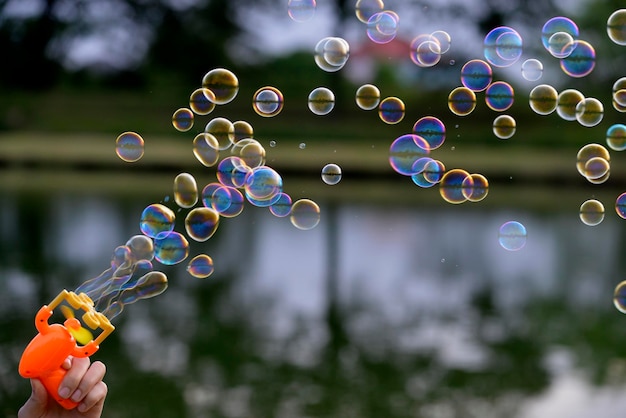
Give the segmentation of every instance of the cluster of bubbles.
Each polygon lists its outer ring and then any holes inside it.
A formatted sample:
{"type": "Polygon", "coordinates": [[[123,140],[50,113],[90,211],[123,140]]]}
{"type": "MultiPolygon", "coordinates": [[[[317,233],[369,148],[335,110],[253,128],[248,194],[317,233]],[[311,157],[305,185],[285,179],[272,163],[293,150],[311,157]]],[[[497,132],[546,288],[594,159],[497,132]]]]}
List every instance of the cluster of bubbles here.
{"type": "MultiPolygon", "coordinates": [[[[292,202],[291,197],[283,192],[281,175],[265,164],[266,150],[253,136],[252,126],[244,121],[233,122],[220,116],[210,120],[193,140],[193,154],[204,167],[217,166],[216,180],[200,190],[190,174],[182,173],[174,181],[174,200],[179,207],[189,209],[184,221],[186,236],[195,241],[205,241],[214,234],[221,218],[238,216],[246,203],[267,208],[274,215],[280,217],[290,216],[291,222],[300,229],[311,229],[319,223],[320,208],[308,198],[292,202]]],[[[448,108],[454,116],[468,117],[478,105],[478,95],[495,115],[492,130],[497,139],[508,140],[516,134],[515,117],[506,113],[514,105],[515,91],[511,83],[496,79],[493,71],[519,63],[524,54],[524,41],[519,32],[507,25],[489,30],[483,41],[483,56],[468,60],[460,70],[459,85],[450,91],[447,100],[448,108]]],[[[434,155],[446,140],[446,128],[441,118],[426,114],[415,122],[412,130],[395,137],[389,147],[389,164],[394,171],[411,179],[420,188],[438,187],[442,199],[449,203],[480,202],[489,194],[489,180],[481,173],[471,173],[462,168],[448,168],[434,155]]],[[[581,78],[590,74],[596,66],[596,54],[592,43],[583,39],[575,22],[567,17],[558,16],[545,21],[540,34],[543,47],[556,60],[563,73],[572,78],[581,78]]],[[[596,126],[602,121],[605,111],[603,103],[595,97],[586,97],[577,89],[567,88],[560,91],[546,83],[535,85],[527,96],[530,109],[538,115],[547,116],[555,113],[564,121],[575,121],[587,129],[596,126]]],[[[231,72],[220,67],[204,75],[201,87],[191,93],[188,107],[178,109],[171,118],[175,130],[187,133],[193,126],[195,117],[209,114],[218,106],[229,103],[238,94],[238,78],[231,72]]],[[[183,234],[174,231],[175,213],[165,205],[156,204],[146,207],[141,219],[141,231],[155,242],[155,259],[165,264],[177,264],[188,257],[188,242],[183,234]]],[[[401,17],[394,11],[386,8],[383,0],[356,0],[355,16],[363,25],[368,39],[377,44],[390,43],[397,35],[401,17]]],[[[363,83],[356,91],[355,101],[358,108],[365,111],[376,110],[380,120],[387,124],[398,124],[406,117],[404,100],[396,96],[383,97],[378,86],[363,83]]],[[[453,41],[447,32],[438,30],[415,36],[410,43],[409,58],[415,65],[423,68],[434,67],[450,49],[453,41]]],[[[592,142],[579,150],[576,165],[578,172],[592,184],[601,184],[609,178],[610,160],[608,148],[592,142]]],[[[350,59],[350,45],[344,38],[333,36],[320,39],[312,52],[315,64],[323,71],[331,73],[340,71],[350,59]]],[[[252,107],[258,115],[269,118],[280,114],[284,106],[284,96],[276,87],[266,86],[257,90],[252,97],[252,107]]],[[[506,250],[517,251],[525,246],[527,235],[526,227],[518,221],[507,221],[498,230],[498,243],[506,250]]],[[[312,89],[306,100],[310,111],[317,116],[328,115],[335,107],[335,94],[328,87],[320,86],[312,89]]],[[[143,139],[134,132],[126,132],[118,137],[116,150],[121,159],[131,162],[139,160],[143,154],[143,139]]],[[[611,13],[607,21],[607,35],[617,45],[626,45],[626,8],[611,13]]],[[[286,13],[295,22],[307,21],[315,16],[316,0],[289,0],[286,13]]],[[[596,199],[589,199],[580,206],[580,220],[587,225],[598,225],[604,218],[604,205],[596,199]]],[[[605,140],[609,150],[618,151],[626,150],[626,125],[616,124],[607,129],[605,140]]],[[[538,82],[543,77],[544,63],[535,57],[527,57],[521,64],[521,76],[529,82],[538,82]]],[[[618,112],[626,112],[626,76],[614,82],[612,93],[612,106],[618,112]]],[[[211,274],[213,267],[210,257],[202,254],[191,261],[188,268],[195,277],[205,277],[211,274]]],[[[338,184],[343,174],[337,164],[326,164],[321,171],[322,181],[329,185],[338,184]]],[[[626,220],[626,192],[616,199],[615,208],[618,215],[626,220]]]]}

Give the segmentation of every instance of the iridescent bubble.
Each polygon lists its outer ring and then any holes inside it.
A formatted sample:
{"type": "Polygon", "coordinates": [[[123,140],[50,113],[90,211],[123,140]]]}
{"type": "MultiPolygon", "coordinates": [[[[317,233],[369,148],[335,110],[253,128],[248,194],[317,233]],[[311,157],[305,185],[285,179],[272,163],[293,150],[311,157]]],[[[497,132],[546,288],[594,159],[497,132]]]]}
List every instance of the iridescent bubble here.
{"type": "Polygon", "coordinates": [[[405,115],[405,104],[400,98],[396,97],[387,97],[381,101],[378,107],[378,113],[379,117],[384,123],[389,124],[396,124],[402,121],[405,115]]]}
{"type": "Polygon", "coordinates": [[[248,202],[255,206],[260,207],[268,207],[268,208],[274,205],[280,198],[280,193],[278,193],[272,196],[263,199],[259,199],[255,198],[247,193],[246,192],[245,196],[248,202]]]}
{"type": "Polygon", "coordinates": [[[234,141],[234,126],[232,122],[228,119],[221,117],[216,118],[208,122],[205,128],[205,132],[213,135],[218,142],[218,150],[223,150],[227,149],[231,147],[234,141]]]}
{"type": "Polygon", "coordinates": [[[133,235],[124,245],[129,248],[132,256],[135,260],[149,261],[154,258],[154,245],[153,240],[145,235],[133,235]]]}
{"type": "Polygon", "coordinates": [[[421,67],[430,67],[434,66],[440,62],[441,58],[441,48],[438,42],[435,38],[431,38],[431,40],[424,41],[417,45],[417,47],[411,51],[411,57],[414,63],[421,67]]]}
{"type": "Polygon", "coordinates": [[[118,157],[125,162],[135,162],[142,158],[144,153],[144,140],[140,135],[134,132],[124,132],[117,137],[115,150],[118,157]]]}
{"type": "Polygon", "coordinates": [[[438,148],[444,143],[446,136],[446,131],[444,123],[436,117],[432,116],[426,116],[421,118],[414,124],[412,132],[426,140],[431,151],[438,148]]]}
{"type": "Polygon", "coordinates": [[[472,174],[464,179],[461,186],[461,190],[464,196],[468,201],[473,202],[478,202],[482,200],[487,196],[489,189],[489,183],[487,179],[484,175],[475,173],[476,174],[472,174]]]}
{"type": "Polygon", "coordinates": [[[401,175],[408,176],[415,174],[414,167],[415,162],[419,159],[429,155],[430,149],[426,140],[418,135],[410,134],[405,134],[395,139],[390,146],[389,153],[389,162],[392,169],[401,175]]]}
{"type": "Polygon", "coordinates": [[[396,37],[398,29],[398,23],[399,21],[398,16],[395,12],[389,11],[384,11],[373,14],[369,19],[367,23],[367,28],[366,32],[369,39],[376,43],[381,44],[389,43],[396,37]]]}
{"type": "Polygon", "coordinates": [[[189,243],[183,235],[173,230],[172,232],[160,234],[154,239],[155,260],[165,265],[174,265],[183,261],[188,257],[189,251],[189,243]]]}
{"type": "Polygon", "coordinates": [[[565,32],[555,32],[549,39],[549,46],[548,51],[553,57],[561,59],[566,57],[570,55],[576,46],[575,40],[569,33],[565,32]]]}
{"type": "Polygon", "coordinates": [[[266,151],[264,147],[257,141],[253,139],[246,139],[248,140],[243,140],[236,144],[232,149],[238,151],[234,153],[241,158],[247,167],[252,168],[260,166],[265,164],[266,160],[266,151]],[[244,143],[241,146],[240,143],[244,143]]]}
{"type": "Polygon", "coordinates": [[[612,41],[618,45],[625,46],[626,44],[626,9],[620,9],[615,11],[611,14],[607,20],[607,32],[608,36],[612,41]]]}
{"type": "Polygon", "coordinates": [[[278,172],[272,168],[267,166],[259,166],[261,167],[256,167],[246,176],[244,189],[245,187],[246,196],[248,196],[258,200],[266,200],[271,199],[282,192],[283,181],[282,178],[278,172]]]}
{"type": "Polygon", "coordinates": [[[591,181],[591,180],[595,180],[600,179],[607,175],[610,170],[610,162],[602,157],[592,157],[586,161],[583,171],[584,171],[584,177],[591,181]]]}
{"type": "Polygon", "coordinates": [[[203,189],[201,194],[203,205],[208,208],[212,208],[219,213],[222,213],[230,208],[232,201],[231,195],[229,187],[225,186],[220,183],[208,183],[203,189]]]}
{"type": "Polygon", "coordinates": [[[518,60],[522,53],[522,39],[518,32],[511,28],[506,26],[502,26],[493,29],[484,37],[484,55],[487,61],[492,65],[498,67],[506,67],[512,65],[518,60]]]}
{"type": "Polygon", "coordinates": [[[272,117],[278,114],[283,110],[284,100],[282,93],[277,88],[268,86],[258,89],[253,96],[253,110],[259,115],[265,117],[272,117]]]}
{"type": "Polygon", "coordinates": [[[214,266],[213,261],[211,257],[205,254],[199,254],[190,260],[186,268],[188,273],[193,277],[202,279],[210,276],[214,271],[214,266]]]}
{"type": "Polygon", "coordinates": [[[276,200],[269,208],[270,212],[277,217],[285,217],[289,215],[291,211],[292,201],[291,196],[283,192],[281,192],[276,200]]]}
{"type": "Polygon", "coordinates": [[[614,124],[608,128],[606,134],[606,141],[608,146],[613,150],[618,151],[622,151],[626,149],[626,125],[622,124],[614,124]]]}
{"type": "Polygon", "coordinates": [[[140,218],[140,229],[143,234],[149,237],[154,238],[160,235],[158,234],[171,232],[174,228],[175,224],[175,215],[173,211],[167,207],[161,204],[151,204],[144,209],[140,218]]]}
{"type": "Polygon", "coordinates": [[[342,171],[340,167],[336,164],[331,163],[327,164],[322,168],[321,175],[323,182],[329,185],[334,185],[340,182],[342,177],[342,171]]]}
{"type": "Polygon", "coordinates": [[[529,103],[532,110],[539,115],[547,115],[553,112],[557,107],[558,93],[554,87],[546,84],[541,84],[532,89],[529,95],[529,103]]]}
{"type": "Polygon", "coordinates": [[[246,121],[241,120],[233,122],[234,132],[234,143],[236,143],[243,139],[249,138],[253,138],[254,134],[253,128],[251,124],[246,121]]]}
{"type": "Polygon", "coordinates": [[[203,242],[211,238],[218,228],[219,220],[219,213],[214,209],[206,207],[197,207],[190,211],[185,218],[185,229],[188,236],[192,239],[198,242],[203,242]]]}
{"type": "Polygon", "coordinates": [[[513,105],[514,99],[514,89],[509,83],[502,81],[497,81],[490,84],[485,91],[485,102],[489,108],[495,111],[504,111],[509,109],[513,105]]]}
{"type": "Polygon", "coordinates": [[[622,77],[613,84],[612,93],[613,100],[612,101],[613,107],[618,111],[623,113],[626,112],[626,102],[622,103],[622,102],[617,100],[617,96],[619,92],[626,89],[626,77],[622,77]]]}
{"type": "Polygon", "coordinates": [[[451,37],[449,33],[442,30],[438,30],[431,33],[430,37],[437,41],[439,48],[439,53],[442,54],[448,52],[451,46],[451,37]]]}
{"type": "Polygon", "coordinates": [[[206,115],[212,112],[216,108],[215,101],[215,96],[213,92],[207,88],[199,88],[194,90],[190,96],[189,103],[189,107],[195,114],[200,115],[206,115]]]}
{"type": "Polygon", "coordinates": [[[231,187],[238,187],[235,178],[236,175],[241,174],[237,169],[243,166],[246,166],[245,162],[238,156],[230,156],[222,159],[219,163],[217,167],[216,174],[218,181],[223,185],[231,187]]]}
{"type": "Polygon", "coordinates": [[[381,96],[380,95],[380,90],[375,86],[371,84],[366,84],[361,86],[357,89],[356,94],[355,100],[358,107],[363,110],[373,110],[379,105],[381,96]]]}
{"type": "Polygon", "coordinates": [[[323,45],[323,59],[329,64],[336,67],[343,67],[348,60],[350,52],[349,43],[345,39],[338,37],[329,37],[323,45]]]}
{"type": "Polygon", "coordinates": [[[466,87],[458,87],[451,91],[448,97],[448,106],[451,112],[459,116],[465,116],[470,114],[475,109],[476,105],[476,96],[474,92],[470,89],[466,87]]]}
{"type": "Polygon", "coordinates": [[[613,93],[612,97],[615,102],[621,106],[626,106],[626,89],[621,89],[613,93]]]}
{"type": "Polygon", "coordinates": [[[575,89],[567,89],[558,94],[557,101],[557,106],[556,110],[558,115],[563,119],[567,121],[572,121],[576,120],[576,107],[581,101],[585,99],[584,95],[579,91],[575,89]]]}
{"type": "Polygon", "coordinates": [[[360,22],[364,23],[368,23],[369,19],[375,14],[383,11],[385,6],[383,0],[357,0],[355,7],[355,12],[356,16],[360,22]]]}
{"type": "Polygon", "coordinates": [[[560,61],[560,66],[564,73],[572,77],[579,78],[583,77],[591,73],[595,67],[596,57],[595,50],[592,45],[585,41],[577,40],[574,43],[573,49],[571,53],[560,61]]]}
{"type": "Polygon", "coordinates": [[[193,126],[194,122],[194,114],[190,109],[186,108],[179,108],[173,113],[172,120],[172,124],[175,129],[181,132],[185,132],[190,130],[193,126]]]}
{"type": "MultiPolygon", "coordinates": [[[[413,182],[413,183],[422,188],[428,188],[432,187],[437,183],[434,183],[428,180],[424,171],[420,172],[412,175],[411,178],[413,182]]],[[[427,161],[426,165],[431,162],[432,161],[427,161]]],[[[429,158],[428,158],[428,160],[433,160],[429,158]]]]}
{"type": "Polygon", "coordinates": [[[239,89],[239,83],[237,78],[234,73],[229,70],[222,68],[218,68],[210,71],[204,75],[202,82],[202,87],[207,88],[212,91],[215,97],[214,104],[221,105],[231,102],[236,96],[239,89]]]}
{"type": "Polygon", "coordinates": [[[527,231],[522,223],[515,221],[508,221],[501,225],[498,235],[498,239],[501,247],[509,251],[517,251],[521,249],[525,246],[527,239],[527,231]]]}
{"type": "Polygon", "coordinates": [[[536,59],[528,59],[523,62],[521,69],[523,78],[529,81],[537,81],[542,77],[543,73],[543,66],[542,62],[536,59]]]}
{"type": "Polygon", "coordinates": [[[578,39],[579,34],[579,30],[576,24],[570,19],[566,17],[559,16],[549,19],[543,26],[541,35],[542,43],[545,49],[550,52],[550,38],[557,33],[565,33],[570,35],[574,40],[578,39]]]}
{"type": "Polygon", "coordinates": [[[292,225],[301,230],[310,230],[319,224],[320,218],[320,208],[315,202],[309,199],[300,199],[292,204],[290,218],[292,225]]]}
{"type": "Polygon", "coordinates": [[[595,143],[591,143],[584,146],[579,150],[577,154],[576,167],[579,173],[585,178],[585,166],[587,162],[591,159],[595,157],[599,157],[604,159],[610,162],[610,155],[607,149],[603,146],[595,143]]]}
{"type": "Polygon", "coordinates": [[[444,163],[439,160],[433,159],[427,162],[421,174],[422,174],[425,180],[433,184],[436,184],[440,182],[442,178],[446,171],[444,163]]]}
{"type": "Polygon", "coordinates": [[[582,203],[580,207],[579,214],[580,220],[586,225],[591,226],[595,226],[599,224],[603,221],[605,214],[605,210],[603,204],[599,201],[595,199],[590,199],[582,203]]]}
{"type": "Polygon", "coordinates": [[[614,291],[613,300],[614,305],[617,310],[623,313],[626,313],[626,281],[621,281],[616,287],[614,291]]]}
{"type": "Polygon", "coordinates": [[[200,133],[193,139],[193,153],[197,160],[206,167],[210,167],[216,164],[219,159],[219,145],[217,139],[213,135],[206,133],[200,133]]]}
{"type": "Polygon", "coordinates": [[[190,173],[179,173],[174,180],[174,187],[173,189],[175,202],[182,208],[192,208],[198,201],[198,191],[195,178],[190,173]]]}
{"type": "Polygon", "coordinates": [[[493,73],[489,64],[483,60],[475,59],[467,62],[461,69],[461,81],[464,86],[475,92],[483,91],[491,84],[493,73]]]}
{"type": "Polygon", "coordinates": [[[318,87],[311,92],[308,97],[308,106],[311,112],[317,115],[325,115],[329,113],[333,110],[335,103],[335,98],[334,94],[330,89],[323,87],[318,87]]]}
{"type": "Polygon", "coordinates": [[[594,98],[585,98],[577,104],[575,109],[576,119],[581,125],[587,127],[591,127],[595,126],[601,122],[603,118],[604,114],[604,108],[602,104],[598,99],[594,98]]]}
{"type": "Polygon", "coordinates": [[[453,169],[446,172],[441,179],[439,193],[446,202],[454,204],[459,204],[465,202],[467,199],[465,189],[471,189],[473,185],[473,180],[470,174],[466,171],[462,169],[453,169]]]}
{"type": "Polygon", "coordinates": [[[496,137],[500,139],[509,139],[515,134],[516,130],[516,121],[512,116],[508,115],[500,115],[494,119],[493,126],[493,132],[496,137]]]}
{"type": "Polygon", "coordinates": [[[616,198],[615,208],[616,212],[620,218],[625,219],[626,219],[626,192],[625,192],[621,194],[616,198]]]}
{"type": "Polygon", "coordinates": [[[316,6],[316,0],[289,0],[287,8],[288,14],[291,19],[297,22],[304,22],[312,19],[315,14],[316,6]]]}

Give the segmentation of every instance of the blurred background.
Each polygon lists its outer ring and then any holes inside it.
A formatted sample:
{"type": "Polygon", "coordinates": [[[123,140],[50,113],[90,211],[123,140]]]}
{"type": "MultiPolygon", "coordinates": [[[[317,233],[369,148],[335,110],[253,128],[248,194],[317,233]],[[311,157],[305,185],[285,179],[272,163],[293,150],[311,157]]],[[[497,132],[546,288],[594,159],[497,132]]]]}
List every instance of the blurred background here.
{"type": "Polygon", "coordinates": [[[613,288],[624,279],[626,228],[614,210],[617,196],[626,191],[625,157],[612,149],[610,179],[593,185],[576,171],[577,151],[588,143],[606,144],[606,130],[625,118],[612,103],[612,84],[625,75],[626,51],[607,37],[607,17],[623,6],[620,1],[472,0],[424,1],[386,0],[384,6],[400,17],[397,37],[387,44],[372,43],[355,12],[355,0],[318,0],[313,18],[301,23],[289,17],[285,0],[0,0],[0,156],[0,413],[12,418],[29,395],[31,386],[16,373],[21,353],[35,333],[34,314],[64,288],[72,290],[109,267],[113,250],[139,232],[139,217],[147,204],[171,201],[174,176],[183,171],[194,175],[200,187],[216,180],[215,167],[203,167],[192,153],[192,140],[213,117],[244,120],[254,126],[254,136],[267,150],[267,163],[282,175],[285,189],[294,199],[309,198],[320,204],[321,220],[316,228],[304,232],[266,209],[247,205],[240,216],[221,220],[217,233],[205,243],[191,242],[190,254],[205,253],[214,259],[215,272],[204,280],[190,276],[184,264],[157,267],[169,276],[169,289],[160,296],[131,305],[113,321],[117,329],[92,358],[106,362],[109,393],[105,408],[106,417],[520,417],[620,417],[626,405],[626,318],[613,307],[613,288]],[[483,39],[491,29],[504,25],[515,28],[524,38],[523,58],[508,68],[494,68],[494,80],[507,80],[515,89],[515,102],[509,111],[518,125],[514,137],[500,141],[491,130],[495,115],[479,93],[476,110],[464,118],[449,111],[447,96],[460,82],[460,69],[469,59],[483,59],[483,39]],[[489,178],[489,192],[485,200],[454,205],[443,200],[437,187],[423,189],[389,167],[389,144],[428,114],[446,123],[446,142],[431,154],[450,168],[462,168],[489,178]],[[586,78],[568,77],[541,44],[542,26],[553,16],[571,17],[596,51],[596,67],[586,78]],[[591,128],[552,115],[540,116],[529,107],[529,90],[544,82],[561,91],[570,87],[605,104],[602,122],[591,128]],[[191,131],[180,133],[172,127],[172,112],[188,105],[190,93],[202,85],[202,77],[213,68],[226,68],[237,74],[240,89],[235,100],[197,118],[191,131]],[[355,90],[364,83],[376,84],[383,97],[399,96],[407,106],[404,120],[392,125],[355,105],[355,90]],[[451,34],[451,48],[434,67],[418,68],[407,55],[414,36],[439,30],[451,34]],[[341,36],[351,45],[348,63],[338,72],[324,72],[314,61],[314,45],[326,36],[341,36]],[[274,86],[284,94],[284,111],[272,118],[261,117],[252,110],[252,94],[262,86],[274,86]],[[124,131],[138,132],[145,140],[145,156],[135,163],[124,162],[115,154],[115,139],[124,131]],[[528,232],[526,245],[519,251],[506,251],[497,240],[500,226],[511,219],[523,223],[528,232]],[[336,107],[326,116],[314,115],[307,107],[307,94],[320,85],[332,89],[336,107]],[[591,227],[580,220],[579,205],[590,198],[603,202],[606,212],[602,223],[591,227]],[[541,80],[529,81],[521,76],[521,63],[535,57],[545,64],[541,80]],[[329,162],[342,166],[343,179],[333,187],[321,181],[320,170],[329,162]]]}

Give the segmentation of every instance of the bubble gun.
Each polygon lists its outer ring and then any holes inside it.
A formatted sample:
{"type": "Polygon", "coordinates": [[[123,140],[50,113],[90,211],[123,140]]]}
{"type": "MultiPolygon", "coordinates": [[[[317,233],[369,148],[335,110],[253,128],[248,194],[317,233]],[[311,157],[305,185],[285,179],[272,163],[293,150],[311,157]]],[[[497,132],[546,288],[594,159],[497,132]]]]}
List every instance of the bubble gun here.
{"type": "Polygon", "coordinates": [[[62,290],[49,304],[41,307],[35,317],[35,326],[39,333],[34,337],[23,352],[19,365],[19,372],[22,377],[39,379],[43,384],[49,393],[60,405],[69,410],[74,408],[79,404],[69,399],[61,398],[58,393],[59,386],[67,371],[62,366],[67,356],[82,357],[88,357],[95,353],[104,339],[115,329],[107,317],[94,309],[94,301],[86,294],[62,290]],[[63,324],[57,323],[49,324],[49,320],[57,306],[66,318],[63,324]],[[91,331],[83,326],[83,323],[93,330],[100,330],[99,335],[94,339],[91,331]],[[76,318],[74,313],[84,311],[80,320],[76,318]]]}

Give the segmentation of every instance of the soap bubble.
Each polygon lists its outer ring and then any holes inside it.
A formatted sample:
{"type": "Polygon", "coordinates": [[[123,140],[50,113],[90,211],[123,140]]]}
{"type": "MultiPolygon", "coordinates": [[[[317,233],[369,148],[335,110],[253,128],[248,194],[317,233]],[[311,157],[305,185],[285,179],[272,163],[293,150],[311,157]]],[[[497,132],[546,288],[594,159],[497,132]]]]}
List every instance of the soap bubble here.
{"type": "Polygon", "coordinates": [[[598,99],[594,98],[585,98],[577,104],[575,109],[576,115],[576,120],[583,126],[588,127],[592,127],[598,125],[602,121],[604,114],[604,109],[602,103],[598,99]]]}
{"type": "Polygon", "coordinates": [[[547,84],[541,84],[532,89],[529,95],[529,103],[532,110],[539,115],[547,115],[553,112],[557,107],[558,93],[555,88],[547,84]]]}
{"type": "Polygon", "coordinates": [[[190,130],[193,126],[194,122],[194,114],[190,109],[186,108],[179,108],[173,113],[172,120],[172,124],[175,129],[181,132],[185,132],[190,130]]]}
{"type": "Polygon", "coordinates": [[[373,14],[367,21],[367,35],[369,39],[378,44],[383,44],[391,42],[397,36],[399,17],[394,11],[384,11],[373,14]]]}
{"type": "Polygon", "coordinates": [[[379,105],[381,96],[380,95],[380,90],[375,85],[369,84],[364,84],[357,89],[355,99],[358,107],[363,110],[373,110],[379,105]]]}
{"type": "Polygon", "coordinates": [[[516,129],[516,121],[512,116],[508,115],[500,115],[494,119],[493,126],[493,131],[494,135],[500,139],[508,139],[512,137],[515,133],[516,129]]]}
{"type": "Polygon", "coordinates": [[[400,98],[396,97],[387,97],[381,101],[378,107],[378,113],[381,120],[387,124],[396,124],[402,121],[405,115],[405,104],[400,98]]]}
{"type": "Polygon", "coordinates": [[[563,119],[567,121],[572,121],[576,120],[576,108],[579,103],[585,99],[584,95],[579,91],[575,89],[567,89],[559,93],[557,99],[557,106],[556,110],[558,115],[563,119]]]}
{"type": "Polygon", "coordinates": [[[599,201],[595,199],[590,199],[582,203],[579,210],[579,216],[581,221],[586,225],[591,226],[595,226],[599,224],[603,221],[605,214],[605,210],[603,204],[599,201]]]}
{"type": "Polygon", "coordinates": [[[474,92],[470,89],[466,87],[457,87],[451,91],[448,97],[448,106],[451,112],[459,116],[466,116],[473,112],[476,106],[476,96],[474,92]]]}
{"type": "Polygon", "coordinates": [[[542,77],[543,73],[543,66],[542,62],[536,59],[527,59],[522,65],[521,69],[523,78],[529,81],[537,81],[542,77]]]}
{"type": "Polygon", "coordinates": [[[239,88],[239,83],[235,74],[229,70],[222,68],[216,68],[205,74],[202,80],[202,87],[206,88],[212,91],[215,97],[214,102],[215,104],[222,105],[231,102],[237,95],[239,88]]]}
{"type": "Polygon", "coordinates": [[[253,110],[259,115],[265,117],[271,117],[275,116],[281,112],[283,108],[284,102],[283,94],[275,87],[268,86],[258,89],[253,96],[253,110]]]}
{"type": "Polygon", "coordinates": [[[186,268],[189,274],[194,277],[202,279],[210,276],[214,271],[214,266],[213,261],[211,257],[205,254],[199,254],[190,260],[186,268]]]}
{"type": "Polygon", "coordinates": [[[304,22],[312,19],[315,14],[316,6],[316,0],[289,0],[287,8],[289,17],[293,20],[297,22],[304,22]]]}
{"type": "Polygon", "coordinates": [[[292,225],[301,230],[309,230],[317,226],[320,221],[320,209],[316,202],[309,199],[300,199],[292,204],[290,218],[292,225]]]}
{"type": "Polygon", "coordinates": [[[522,223],[515,221],[508,221],[501,225],[498,235],[499,242],[502,248],[509,251],[516,251],[520,250],[525,246],[527,238],[527,231],[522,223]]]}
{"type": "Polygon", "coordinates": [[[321,175],[323,182],[329,185],[334,185],[340,182],[342,177],[342,171],[340,167],[336,164],[329,163],[331,164],[327,164],[322,168],[321,175]]]}
{"type": "Polygon", "coordinates": [[[115,150],[118,157],[125,162],[135,162],[142,158],[144,154],[144,140],[140,135],[134,132],[124,132],[117,137],[115,150]]]}
{"type": "Polygon", "coordinates": [[[608,146],[613,150],[617,151],[621,151],[626,150],[626,125],[622,124],[613,124],[607,129],[606,136],[606,141],[608,146]]]}
{"type": "Polygon", "coordinates": [[[607,20],[607,33],[609,37],[612,41],[618,45],[625,46],[626,44],[626,9],[620,9],[615,11],[611,14],[607,20]]]}
{"type": "Polygon", "coordinates": [[[461,69],[461,81],[464,86],[475,92],[483,91],[491,84],[493,75],[491,67],[486,61],[475,59],[467,62],[461,69]]]}
{"type": "Polygon", "coordinates": [[[323,87],[319,87],[310,92],[308,99],[308,106],[311,112],[317,115],[325,115],[329,113],[333,110],[335,103],[335,98],[334,94],[330,89],[323,87]]]}
{"type": "Polygon", "coordinates": [[[215,95],[210,89],[206,88],[199,88],[194,90],[190,96],[189,103],[189,107],[195,114],[200,115],[206,115],[212,112],[216,108],[215,101],[215,95]]]}

